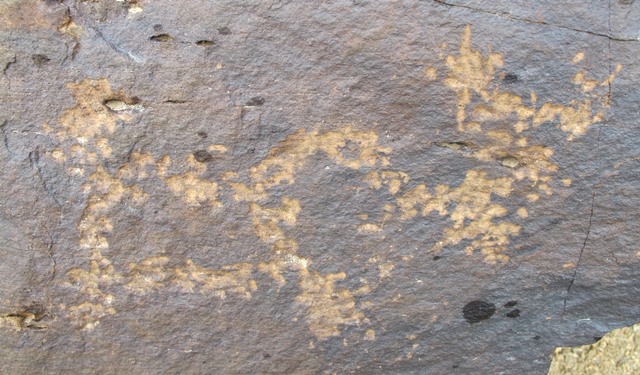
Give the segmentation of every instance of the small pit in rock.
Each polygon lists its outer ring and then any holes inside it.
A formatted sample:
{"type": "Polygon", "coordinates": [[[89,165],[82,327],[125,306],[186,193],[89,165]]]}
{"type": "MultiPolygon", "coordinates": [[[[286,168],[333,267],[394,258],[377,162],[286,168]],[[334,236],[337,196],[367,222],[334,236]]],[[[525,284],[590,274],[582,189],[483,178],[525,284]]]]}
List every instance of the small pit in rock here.
{"type": "Polygon", "coordinates": [[[266,101],[264,97],[261,96],[257,96],[252,98],[244,104],[246,105],[244,106],[251,107],[262,106],[266,101]]]}
{"type": "Polygon", "coordinates": [[[199,162],[205,163],[213,160],[213,157],[208,151],[204,150],[198,150],[193,153],[195,159],[199,162]]]}
{"type": "Polygon", "coordinates": [[[174,39],[171,35],[167,34],[158,34],[150,37],[149,40],[155,42],[169,42],[173,40],[174,39]]]}

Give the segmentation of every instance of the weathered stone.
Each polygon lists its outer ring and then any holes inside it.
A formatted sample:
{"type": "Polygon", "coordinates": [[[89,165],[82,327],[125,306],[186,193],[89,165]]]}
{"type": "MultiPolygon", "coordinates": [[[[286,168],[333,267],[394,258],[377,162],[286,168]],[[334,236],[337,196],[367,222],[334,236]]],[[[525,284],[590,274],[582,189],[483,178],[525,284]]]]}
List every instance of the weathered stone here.
{"type": "Polygon", "coordinates": [[[0,3],[0,336],[3,373],[545,373],[555,347],[586,344],[614,328],[634,324],[640,311],[633,294],[640,285],[638,158],[638,3],[616,2],[428,1],[375,2],[193,1],[177,3],[164,0],[76,1],[8,0],[0,3]]]}
{"type": "Polygon", "coordinates": [[[640,323],[630,327],[616,329],[602,337],[594,337],[595,343],[574,348],[557,348],[554,353],[549,375],[564,374],[618,374],[622,375],[638,373],[640,369],[640,362],[638,340],[640,328],[640,323]]]}

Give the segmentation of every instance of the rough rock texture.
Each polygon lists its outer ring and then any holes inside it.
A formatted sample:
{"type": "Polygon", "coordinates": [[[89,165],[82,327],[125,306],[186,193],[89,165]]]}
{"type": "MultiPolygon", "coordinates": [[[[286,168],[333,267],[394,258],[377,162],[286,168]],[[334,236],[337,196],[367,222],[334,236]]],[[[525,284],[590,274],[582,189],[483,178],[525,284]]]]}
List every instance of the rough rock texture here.
{"type": "Polygon", "coordinates": [[[596,343],[573,348],[557,348],[554,353],[549,375],[566,374],[618,374],[623,375],[640,373],[640,335],[640,323],[633,326],[614,330],[607,334],[596,343]]]}
{"type": "Polygon", "coordinates": [[[0,5],[0,351],[2,373],[141,373],[388,374],[547,373],[554,347],[588,344],[608,331],[638,321],[640,193],[639,105],[640,4],[629,1],[330,1],[74,1],[1,0],[0,5]]]}

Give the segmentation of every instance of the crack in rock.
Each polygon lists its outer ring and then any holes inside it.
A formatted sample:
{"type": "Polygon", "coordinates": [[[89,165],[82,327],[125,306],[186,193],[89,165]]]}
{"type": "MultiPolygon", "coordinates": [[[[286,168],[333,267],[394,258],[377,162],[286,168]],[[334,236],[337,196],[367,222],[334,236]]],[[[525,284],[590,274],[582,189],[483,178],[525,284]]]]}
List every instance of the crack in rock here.
{"type": "Polygon", "coordinates": [[[640,37],[635,39],[619,37],[587,30],[578,29],[563,25],[554,24],[542,21],[537,21],[525,18],[517,17],[507,12],[499,13],[493,12],[483,9],[465,5],[448,3],[448,2],[441,0],[432,0],[434,2],[452,7],[458,7],[495,16],[512,20],[531,24],[535,24],[558,28],[600,37],[604,37],[610,40],[624,42],[636,42],[640,41],[640,37]]]}

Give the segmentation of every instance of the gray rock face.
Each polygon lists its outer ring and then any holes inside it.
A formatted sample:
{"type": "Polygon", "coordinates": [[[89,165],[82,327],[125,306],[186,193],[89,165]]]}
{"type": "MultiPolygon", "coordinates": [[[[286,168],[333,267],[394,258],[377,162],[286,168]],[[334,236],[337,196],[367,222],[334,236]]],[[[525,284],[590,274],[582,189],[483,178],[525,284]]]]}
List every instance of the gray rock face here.
{"type": "Polygon", "coordinates": [[[293,2],[289,1],[67,1],[5,0],[0,5],[0,338],[3,373],[212,373],[387,374],[546,373],[554,347],[589,344],[609,330],[637,322],[640,311],[635,296],[640,284],[638,164],[639,5],[631,1],[581,2],[388,1],[293,2]]]}

